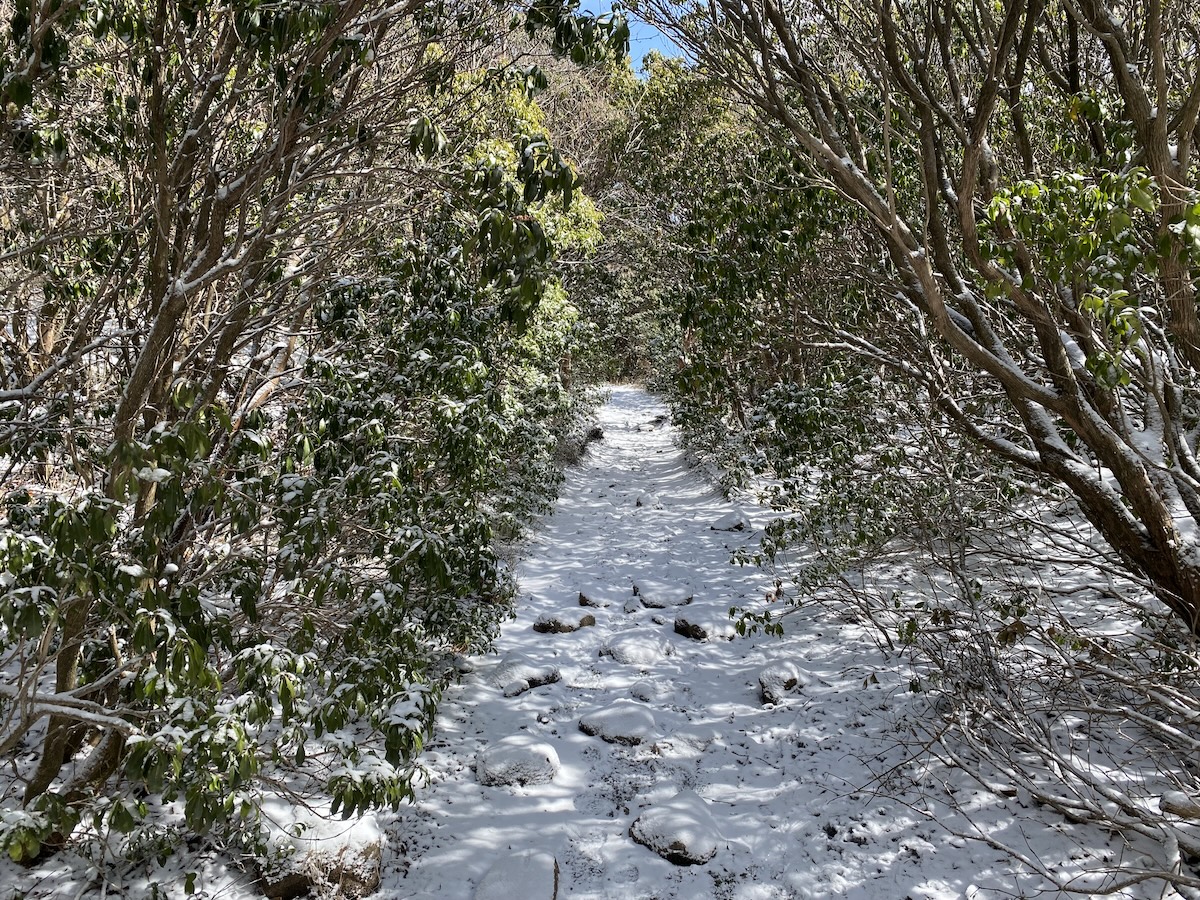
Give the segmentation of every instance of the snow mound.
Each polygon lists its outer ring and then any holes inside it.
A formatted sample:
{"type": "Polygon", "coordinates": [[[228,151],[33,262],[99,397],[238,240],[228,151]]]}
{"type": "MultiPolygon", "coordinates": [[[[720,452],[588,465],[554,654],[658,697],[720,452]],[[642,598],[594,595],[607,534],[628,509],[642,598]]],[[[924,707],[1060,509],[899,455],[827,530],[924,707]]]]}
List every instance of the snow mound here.
{"type": "Polygon", "coordinates": [[[500,859],[485,874],[476,888],[473,900],[512,900],[519,897],[525,900],[554,900],[558,897],[559,868],[556,858],[548,852],[536,850],[525,850],[500,859]]]}
{"type": "Polygon", "coordinates": [[[654,635],[628,635],[608,641],[600,650],[598,655],[611,657],[615,662],[625,665],[649,666],[672,654],[674,650],[673,646],[654,635]]]}
{"type": "Polygon", "coordinates": [[[611,705],[581,717],[579,724],[580,730],[590,736],[596,736],[609,743],[618,743],[632,746],[651,740],[656,736],[657,728],[654,716],[647,708],[629,700],[620,700],[611,705]]]}
{"type": "Polygon", "coordinates": [[[544,784],[553,780],[560,768],[559,758],[553,746],[527,734],[517,734],[499,740],[480,751],[476,759],[476,773],[479,783],[486,785],[517,785],[544,784]]]}
{"type": "Polygon", "coordinates": [[[696,865],[706,863],[716,855],[721,840],[721,836],[704,800],[692,790],[683,790],[667,801],[654,805],[641,814],[632,824],[629,833],[634,841],[645,846],[675,865],[696,865]]]}

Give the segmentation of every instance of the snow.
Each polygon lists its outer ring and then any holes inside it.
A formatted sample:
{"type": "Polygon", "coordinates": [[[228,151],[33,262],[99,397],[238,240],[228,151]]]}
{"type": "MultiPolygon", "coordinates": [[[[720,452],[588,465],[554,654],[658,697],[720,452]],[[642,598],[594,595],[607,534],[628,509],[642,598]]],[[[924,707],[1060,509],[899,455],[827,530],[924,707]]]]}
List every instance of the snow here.
{"type": "Polygon", "coordinates": [[[477,754],[476,772],[479,783],[487,785],[516,785],[543,784],[552,781],[559,771],[560,763],[556,752],[551,744],[538,740],[527,734],[519,734],[500,739],[477,754]]]}
{"type": "Polygon", "coordinates": [[[635,594],[640,598],[643,605],[652,609],[662,609],[690,604],[695,595],[684,579],[667,579],[652,577],[639,576],[635,578],[634,588],[635,594]]]}
{"type": "MultiPolygon", "coordinates": [[[[377,846],[383,859],[378,897],[453,900],[553,897],[593,900],[784,900],[837,897],[853,900],[947,900],[1061,896],[999,848],[1006,844],[1066,877],[1095,860],[1134,859],[1139,851],[1095,827],[1069,822],[1022,791],[976,784],[964,771],[920,755],[914,721],[927,713],[903,656],[880,651],[870,631],[814,603],[786,617],[787,634],[699,642],[674,632],[674,611],[659,615],[632,595],[634,584],[693,601],[679,611],[690,622],[725,623],[731,606],[765,610],[775,582],[761,571],[729,564],[732,553],[757,541],[750,531],[714,531],[711,525],[739,510],[690,469],[670,426],[647,428],[666,414],[661,403],[634,387],[616,387],[600,418],[605,435],[567,476],[554,514],[542,522],[516,569],[522,600],[497,641],[495,655],[458,661],[465,678],[442,698],[435,735],[420,758],[428,776],[414,803],[346,824],[281,798],[266,812],[302,853],[338,853],[377,846]],[[581,593],[595,601],[596,625],[567,634],[537,633],[532,625],[578,604],[581,593]],[[707,861],[682,867],[637,843],[631,829],[649,842],[691,843],[707,861]],[[512,767],[514,759],[551,775],[492,787],[475,773],[512,767]],[[782,692],[764,704],[761,681],[782,692]],[[637,497],[653,493],[659,504],[637,508],[637,497]]],[[[227,859],[180,848],[153,878],[167,888],[195,871],[197,896],[235,900],[258,897],[253,880],[227,859]]],[[[100,896],[88,861],[63,854],[32,873],[4,862],[0,886],[20,885],[29,897],[100,896]]],[[[131,869],[104,882],[108,897],[149,897],[146,876],[131,869]]],[[[1153,799],[1167,816],[1189,816],[1198,805],[1188,794],[1160,790],[1153,799]]],[[[1150,883],[1115,895],[1134,899],[1162,894],[1150,883]]],[[[743,500],[750,519],[763,524],[770,513],[743,500]]]]}
{"type": "Polygon", "coordinates": [[[1116,856],[1128,851],[1097,829],[1071,825],[1021,796],[1002,796],[983,789],[961,772],[910,761],[907,716],[920,714],[903,659],[884,656],[866,631],[813,606],[790,616],[784,639],[760,636],[699,643],[674,633],[673,621],[635,603],[621,612],[635,582],[695,592],[686,616],[718,621],[735,605],[759,609],[774,585],[762,572],[729,564],[732,551],[755,542],[756,535],[710,529],[736,508],[690,470],[670,427],[646,428],[666,410],[637,388],[617,387],[600,417],[605,436],[567,476],[556,510],[542,525],[517,569],[523,600],[497,642],[502,657],[561,671],[561,680],[514,697],[502,698],[485,661],[444,699],[429,769],[432,783],[389,825],[390,845],[406,849],[385,863],[385,896],[470,900],[490,869],[525,851],[553,857],[560,870],[558,897],[585,900],[786,900],[837,896],[860,900],[995,898],[1034,895],[1048,886],[995,848],[963,836],[981,834],[1067,867],[1076,852],[1116,856]],[[498,791],[477,785],[470,768],[478,749],[521,730],[555,748],[562,765],[553,782],[498,791]],[[678,803],[696,816],[653,814],[642,822],[660,835],[672,820],[719,850],[707,863],[680,867],[639,845],[629,834],[634,821],[688,793],[696,800],[678,803]],[[566,635],[534,633],[532,623],[571,604],[581,591],[608,604],[594,626],[566,635]],[[643,738],[639,743],[609,743],[579,727],[617,721],[643,738]],[[796,681],[779,705],[763,705],[758,679],[764,674],[796,681]],[[635,507],[636,498],[653,492],[663,508],[635,507]]]}
{"type": "Polygon", "coordinates": [[[720,517],[710,525],[710,529],[717,531],[749,531],[752,527],[750,520],[745,511],[740,506],[735,508],[730,512],[720,517]]]}
{"type": "Polygon", "coordinates": [[[653,714],[644,706],[632,700],[618,700],[612,705],[581,716],[579,720],[580,731],[588,735],[598,737],[607,742],[634,745],[651,740],[656,735],[657,727],[653,714]]]}
{"type": "Polygon", "coordinates": [[[674,646],[655,634],[648,635],[636,634],[616,638],[604,644],[599,651],[599,655],[607,657],[622,665],[648,667],[653,665],[665,657],[674,654],[674,646]]]}
{"type": "Polygon", "coordinates": [[[513,900],[517,898],[524,900],[552,900],[557,894],[559,875],[558,865],[553,856],[543,851],[523,851],[512,856],[502,858],[496,862],[483,878],[474,895],[475,900],[513,900]]]}
{"type": "Polygon", "coordinates": [[[636,841],[652,850],[665,859],[680,865],[704,864],[716,856],[721,840],[719,830],[704,800],[692,790],[682,790],[668,801],[651,806],[632,823],[629,835],[636,841]]]}

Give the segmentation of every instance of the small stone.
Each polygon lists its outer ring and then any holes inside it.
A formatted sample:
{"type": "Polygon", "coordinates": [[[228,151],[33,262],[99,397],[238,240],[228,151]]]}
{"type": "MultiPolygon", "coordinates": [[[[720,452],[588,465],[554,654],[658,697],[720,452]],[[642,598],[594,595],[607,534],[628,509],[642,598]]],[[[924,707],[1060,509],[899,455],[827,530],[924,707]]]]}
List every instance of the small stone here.
{"type": "Polygon", "coordinates": [[[616,743],[632,746],[651,740],[656,736],[657,727],[653,714],[645,707],[630,700],[620,700],[611,705],[581,717],[579,727],[582,732],[590,736],[596,736],[609,743],[616,743]]]}
{"type": "Polygon", "coordinates": [[[585,627],[596,626],[596,620],[594,615],[580,612],[576,609],[543,614],[538,617],[533,626],[534,631],[540,633],[562,634],[571,633],[585,627]]]}
{"type": "Polygon", "coordinates": [[[661,509],[662,505],[657,496],[651,492],[647,492],[638,496],[636,500],[636,506],[640,508],[644,507],[661,509]]]}
{"type": "Polygon", "coordinates": [[[794,663],[786,660],[781,660],[770,664],[760,671],[758,678],[761,699],[764,704],[782,704],[789,693],[806,685],[806,680],[794,663]]]}
{"type": "Polygon", "coordinates": [[[675,865],[696,865],[706,863],[716,855],[721,839],[720,834],[704,800],[693,791],[683,790],[669,800],[652,806],[641,814],[632,824],[629,832],[632,839],[675,865]]]}
{"type": "Polygon", "coordinates": [[[477,754],[475,767],[478,781],[484,785],[522,785],[550,783],[560,770],[560,762],[554,747],[528,734],[517,734],[499,740],[486,747],[477,754]]]}
{"type": "Polygon", "coordinates": [[[517,897],[526,900],[557,900],[559,889],[560,868],[555,857],[548,852],[537,850],[524,850],[501,858],[487,871],[475,889],[474,900],[512,900],[517,897]]]}

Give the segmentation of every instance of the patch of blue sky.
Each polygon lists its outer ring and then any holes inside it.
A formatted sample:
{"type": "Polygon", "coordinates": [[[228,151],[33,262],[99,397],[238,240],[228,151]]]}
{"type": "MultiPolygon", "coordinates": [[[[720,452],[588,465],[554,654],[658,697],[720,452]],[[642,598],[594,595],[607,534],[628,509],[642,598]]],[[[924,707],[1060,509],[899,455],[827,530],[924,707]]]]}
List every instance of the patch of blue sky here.
{"type": "MultiPolygon", "coordinates": [[[[685,52],[666,35],[654,26],[628,10],[624,10],[625,14],[629,22],[631,35],[630,42],[630,57],[635,70],[640,74],[643,70],[643,58],[652,51],[656,51],[664,56],[671,57],[686,56],[685,52]]],[[[596,14],[610,12],[612,3],[601,0],[586,0],[581,5],[581,11],[596,14]]]]}

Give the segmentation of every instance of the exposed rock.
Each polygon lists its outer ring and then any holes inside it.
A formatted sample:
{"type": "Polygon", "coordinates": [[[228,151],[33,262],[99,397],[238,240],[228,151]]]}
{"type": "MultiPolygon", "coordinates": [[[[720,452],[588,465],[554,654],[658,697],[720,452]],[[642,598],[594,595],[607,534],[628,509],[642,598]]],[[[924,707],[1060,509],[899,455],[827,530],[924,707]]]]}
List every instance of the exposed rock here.
{"type": "Polygon", "coordinates": [[[504,657],[491,673],[492,682],[502,688],[505,696],[515,696],[530,689],[559,681],[561,677],[558,667],[551,665],[541,665],[520,654],[510,653],[504,657]]]}
{"type": "Polygon", "coordinates": [[[645,607],[653,609],[662,609],[686,605],[693,601],[693,593],[690,588],[680,586],[669,583],[646,579],[637,581],[634,586],[634,594],[640,598],[641,602],[645,607]]]}
{"type": "Polygon", "coordinates": [[[306,871],[290,871],[285,874],[268,876],[264,874],[259,881],[259,890],[270,900],[289,900],[309,894],[314,886],[312,876],[306,871]]]}
{"type": "Polygon", "coordinates": [[[479,752],[476,758],[476,773],[478,781],[485,785],[514,785],[543,784],[552,781],[560,769],[559,759],[553,746],[528,734],[516,734],[494,742],[479,752]]]}
{"type": "Polygon", "coordinates": [[[626,665],[649,666],[674,653],[674,648],[654,635],[634,634],[612,639],[600,649],[599,655],[611,657],[614,661],[626,665]]]}
{"type": "Polygon", "coordinates": [[[697,623],[692,622],[682,617],[676,617],[674,624],[674,631],[682,636],[699,641],[704,641],[708,639],[709,634],[705,627],[697,623]]]}
{"type": "Polygon", "coordinates": [[[758,679],[762,703],[777,704],[783,703],[789,693],[805,686],[806,679],[793,662],[781,660],[770,664],[760,671],[758,679]]]}
{"type": "Polygon", "coordinates": [[[609,743],[617,743],[632,746],[651,740],[656,736],[657,726],[652,713],[646,707],[629,700],[620,700],[611,705],[581,717],[579,725],[581,731],[590,736],[596,736],[609,743]]]}
{"type": "Polygon", "coordinates": [[[595,626],[596,620],[594,615],[581,612],[577,609],[570,609],[552,613],[546,613],[539,616],[532,627],[535,632],[561,634],[570,633],[584,627],[595,626]]]}
{"type": "Polygon", "coordinates": [[[645,423],[639,423],[636,427],[637,432],[645,432],[654,431],[668,421],[668,416],[664,415],[659,415],[645,423]]]}
{"type": "Polygon", "coordinates": [[[674,621],[674,632],[697,641],[718,640],[732,640],[737,632],[727,616],[692,616],[686,617],[678,616],[674,621]]]}
{"type": "Polygon", "coordinates": [[[662,505],[657,496],[652,492],[646,492],[639,495],[636,501],[636,507],[645,507],[661,509],[662,505]]]}
{"type": "Polygon", "coordinates": [[[744,511],[739,507],[714,521],[710,527],[713,531],[749,531],[752,527],[749,519],[744,511]]]}
{"type": "Polygon", "coordinates": [[[630,590],[628,586],[620,587],[604,584],[594,584],[581,589],[579,593],[579,605],[584,607],[603,608],[624,603],[630,597],[630,590]]]}
{"type": "Polygon", "coordinates": [[[641,814],[632,824],[629,833],[634,841],[650,849],[671,863],[678,865],[694,865],[706,863],[716,855],[721,839],[720,834],[704,800],[693,791],[683,790],[669,800],[652,806],[641,814]]]}
{"type": "Polygon", "coordinates": [[[560,870],[556,859],[551,853],[538,850],[523,850],[501,858],[484,874],[475,891],[473,900],[554,900],[558,897],[560,870]]]}
{"type": "Polygon", "coordinates": [[[317,891],[324,896],[343,898],[364,898],[378,891],[381,881],[382,857],[382,841],[375,840],[359,845],[347,844],[335,850],[315,850],[294,858],[283,873],[262,876],[259,886],[264,895],[272,900],[291,900],[317,891]]]}
{"type": "Polygon", "coordinates": [[[651,749],[657,755],[666,759],[693,759],[704,753],[718,737],[716,730],[708,727],[689,725],[674,732],[662,739],[656,741],[651,749]]]}

